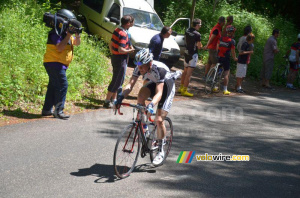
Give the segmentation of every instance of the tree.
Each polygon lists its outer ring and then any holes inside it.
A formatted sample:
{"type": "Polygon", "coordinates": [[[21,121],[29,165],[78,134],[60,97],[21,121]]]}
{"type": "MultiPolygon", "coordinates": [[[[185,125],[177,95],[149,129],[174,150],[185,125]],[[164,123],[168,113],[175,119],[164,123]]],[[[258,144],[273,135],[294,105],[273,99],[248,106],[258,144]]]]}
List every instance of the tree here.
{"type": "Polygon", "coordinates": [[[191,18],[190,16],[191,22],[191,27],[192,25],[192,20],[193,22],[195,12],[196,0],[192,0],[191,14],[191,18]]]}

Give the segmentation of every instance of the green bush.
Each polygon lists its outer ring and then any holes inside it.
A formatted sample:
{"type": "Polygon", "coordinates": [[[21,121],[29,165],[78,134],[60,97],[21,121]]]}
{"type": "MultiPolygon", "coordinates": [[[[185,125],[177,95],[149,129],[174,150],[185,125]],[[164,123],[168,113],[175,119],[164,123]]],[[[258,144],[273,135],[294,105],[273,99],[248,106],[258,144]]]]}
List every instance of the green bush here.
{"type": "MultiPolygon", "coordinates": [[[[43,103],[48,83],[48,76],[43,65],[43,58],[46,47],[47,36],[50,29],[45,26],[42,21],[44,12],[49,11],[55,12],[55,8],[50,9],[50,3],[39,4],[33,0],[28,1],[9,1],[1,5],[0,16],[0,76],[0,108],[7,107],[16,107],[32,103],[40,105],[43,103]]],[[[109,65],[107,59],[103,53],[107,51],[106,45],[102,42],[84,33],[81,36],[81,45],[74,48],[74,58],[67,71],[69,86],[67,97],[69,101],[81,100],[83,97],[92,94],[95,98],[103,93],[96,91],[102,88],[107,82],[110,74],[107,69],[109,65]]]]}

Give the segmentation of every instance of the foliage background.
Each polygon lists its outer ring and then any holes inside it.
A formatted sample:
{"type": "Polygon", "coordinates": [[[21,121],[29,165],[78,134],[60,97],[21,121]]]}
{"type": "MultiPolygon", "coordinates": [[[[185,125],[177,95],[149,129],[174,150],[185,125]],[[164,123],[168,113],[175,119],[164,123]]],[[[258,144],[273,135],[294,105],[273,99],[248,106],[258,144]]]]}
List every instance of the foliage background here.
{"type": "MultiPolygon", "coordinates": [[[[42,21],[43,14],[50,11],[53,13],[60,8],[60,4],[54,4],[50,5],[50,1],[40,2],[32,0],[24,1],[18,0],[16,1],[7,1],[1,3],[0,18],[0,89],[0,108],[10,108],[19,107],[26,110],[29,104],[34,104],[34,108],[41,110],[47,88],[48,80],[48,76],[43,65],[43,56],[45,52],[48,32],[51,29],[46,27],[42,21]]],[[[110,74],[108,71],[109,64],[107,56],[107,49],[106,44],[93,37],[84,33],[80,36],[82,41],[80,46],[74,48],[74,58],[67,71],[69,85],[67,97],[67,101],[81,101],[86,97],[99,98],[103,93],[103,89],[106,85],[109,79],[110,74]]]]}

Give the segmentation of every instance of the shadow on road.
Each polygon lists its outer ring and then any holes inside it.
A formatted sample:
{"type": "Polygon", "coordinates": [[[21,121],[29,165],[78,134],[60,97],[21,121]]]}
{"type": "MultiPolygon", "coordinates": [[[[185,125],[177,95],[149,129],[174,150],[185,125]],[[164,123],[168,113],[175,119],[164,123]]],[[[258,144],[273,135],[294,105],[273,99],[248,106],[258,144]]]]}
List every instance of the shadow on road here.
{"type": "Polygon", "coordinates": [[[98,183],[110,183],[119,180],[114,174],[113,165],[98,164],[94,164],[94,165],[88,168],[83,168],[78,170],[78,172],[71,172],[70,174],[74,176],[80,177],[87,176],[92,176],[99,177],[93,182],[98,183]]]}
{"type": "Polygon", "coordinates": [[[3,110],[3,115],[11,117],[13,117],[25,119],[33,119],[42,118],[41,114],[34,114],[22,111],[19,107],[19,109],[13,110],[3,110]]]}
{"type": "MultiPolygon", "coordinates": [[[[93,182],[98,183],[112,183],[116,181],[120,180],[115,174],[113,165],[98,164],[94,164],[94,165],[88,168],[83,168],[78,170],[78,172],[71,172],[70,175],[77,176],[77,177],[94,176],[98,178],[93,182]]],[[[133,173],[143,172],[152,173],[156,173],[155,167],[150,164],[141,164],[137,166],[134,168],[133,173]]]]}

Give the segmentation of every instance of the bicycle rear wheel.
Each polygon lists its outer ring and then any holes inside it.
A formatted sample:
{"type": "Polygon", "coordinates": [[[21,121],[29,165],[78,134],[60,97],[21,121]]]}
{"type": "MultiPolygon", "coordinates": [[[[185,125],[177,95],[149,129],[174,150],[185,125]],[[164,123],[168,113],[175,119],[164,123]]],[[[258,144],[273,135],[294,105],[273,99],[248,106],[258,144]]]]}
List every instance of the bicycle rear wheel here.
{"type": "Polygon", "coordinates": [[[212,91],[215,85],[215,74],[216,70],[213,68],[211,68],[208,73],[206,77],[205,84],[205,89],[204,89],[206,94],[210,94],[212,91]]]}
{"type": "Polygon", "coordinates": [[[138,125],[133,124],[129,124],[123,131],[119,137],[116,144],[114,152],[114,156],[113,163],[115,172],[118,177],[122,179],[128,177],[133,170],[137,161],[140,150],[140,143],[139,136],[138,131],[139,133],[138,125]]]}
{"type": "MultiPolygon", "coordinates": [[[[170,118],[166,117],[164,121],[164,123],[166,130],[166,137],[164,142],[163,143],[164,159],[161,164],[155,165],[158,166],[159,166],[163,164],[163,163],[166,159],[170,151],[172,145],[173,135],[173,126],[172,122],[170,118]]],[[[150,154],[150,158],[151,162],[153,161],[156,156],[158,152],[157,138],[156,127],[155,128],[151,133],[150,136],[150,140],[152,140],[152,142],[150,154]]]]}

